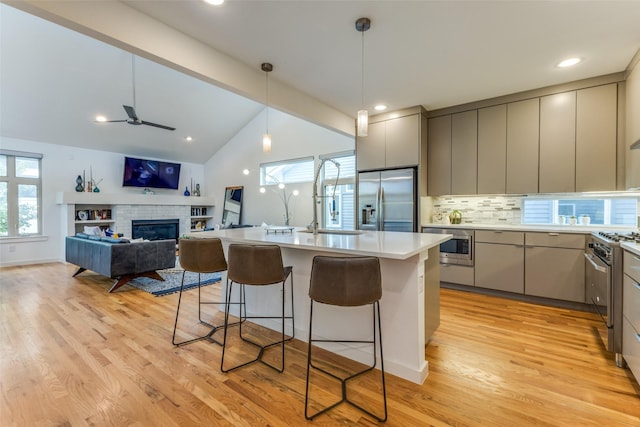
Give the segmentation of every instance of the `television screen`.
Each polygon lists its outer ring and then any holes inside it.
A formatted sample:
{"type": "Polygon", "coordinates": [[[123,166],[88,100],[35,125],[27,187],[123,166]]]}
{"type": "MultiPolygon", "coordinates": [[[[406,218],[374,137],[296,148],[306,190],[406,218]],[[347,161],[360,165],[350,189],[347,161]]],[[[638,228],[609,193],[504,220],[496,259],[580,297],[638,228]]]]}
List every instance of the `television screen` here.
{"type": "Polygon", "coordinates": [[[178,189],[181,165],[177,163],[172,163],[153,160],[149,160],[127,157],[125,157],[124,173],[123,180],[123,186],[158,188],[171,189],[178,189]]]}

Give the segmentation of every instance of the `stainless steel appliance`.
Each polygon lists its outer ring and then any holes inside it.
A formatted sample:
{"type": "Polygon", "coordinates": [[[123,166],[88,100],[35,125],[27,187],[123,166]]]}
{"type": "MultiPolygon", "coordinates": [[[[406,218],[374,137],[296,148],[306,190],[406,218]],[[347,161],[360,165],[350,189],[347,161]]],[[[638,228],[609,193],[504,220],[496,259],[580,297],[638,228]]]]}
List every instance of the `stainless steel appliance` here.
{"type": "Polygon", "coordinates": [[[440,245],[440,263],[472,266],[474,265],[473,252],[473,247],[474,231],[451,228],[423,228],[422,233],[452,234],[454,237],[440,245]]]}
{"type": "Polygon", "coordinates": [[[635,241],[640,242],[640,233],[634,232],[593,232],[585,253],[587,261],[586,268],[586,290],[587,302],[591,303],[602,319],[601,335],[608,351],[614,352],[617,367],[622,367],[626,366],[622,357],[622,333],[623,311],[622,303],[623,293],[623,255],[619,243],[623,241],[635,241]]]}
{"type": "Polygon", "coordinates": [[[416,168],[382,170],[358,173],[358,229],[364,230],[417,232],[417,191],[416,168]]]}

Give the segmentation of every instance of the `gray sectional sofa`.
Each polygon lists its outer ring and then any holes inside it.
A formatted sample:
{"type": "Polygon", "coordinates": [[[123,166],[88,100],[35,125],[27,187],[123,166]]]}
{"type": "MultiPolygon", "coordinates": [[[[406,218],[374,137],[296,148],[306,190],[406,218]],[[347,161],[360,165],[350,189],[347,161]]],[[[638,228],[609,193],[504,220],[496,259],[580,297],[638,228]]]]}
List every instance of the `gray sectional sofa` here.
{"type": "Polygon", "coordinates": [[[109,292],[115,291],[135,277],[144,276],[160,280],[165,280],[155,271],[175,267],[176,257],[176,241],[172,239],[140,242],[132,243],[125,239],[103,238],[79,233],[78,235],[66,237],[65,245],[67,262],[77,265],[79,269],[74,273],[74,277],[87,269],[116,280],[109,292]]]}

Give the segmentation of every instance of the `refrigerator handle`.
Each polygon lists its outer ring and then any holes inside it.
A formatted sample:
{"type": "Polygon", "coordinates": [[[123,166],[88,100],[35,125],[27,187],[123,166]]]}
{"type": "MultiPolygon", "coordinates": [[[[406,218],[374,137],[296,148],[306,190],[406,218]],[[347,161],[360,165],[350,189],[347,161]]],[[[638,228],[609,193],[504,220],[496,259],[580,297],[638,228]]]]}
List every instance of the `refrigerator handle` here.
{"type": "Polygon", "coordinates": [[[384,188],[381,186],[379,190],[380,198],[379,196],[378,205],[379,212],[378,217],[378,230],[380,231],[384,231],[384,218],[385,214],[384,209],[384,188]]]}
{"type": "Polygon", "coordinates": [[[380,205],[380,189],[379,187],[376,191],[376,195],[374,208],[376,212],[375,215],[376,222],[375,223],[376,230],[379,230],[379,217],[380,213],[379,209],[380,205]]]}

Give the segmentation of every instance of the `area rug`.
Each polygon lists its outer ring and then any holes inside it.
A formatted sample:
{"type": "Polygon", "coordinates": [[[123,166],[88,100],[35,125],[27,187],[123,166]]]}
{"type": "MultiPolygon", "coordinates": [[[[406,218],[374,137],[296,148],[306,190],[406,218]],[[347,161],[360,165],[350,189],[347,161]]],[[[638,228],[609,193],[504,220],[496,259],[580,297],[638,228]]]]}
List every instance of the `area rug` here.
{"type": "MultiPolygon", "coordinates": [[[[180,291],[182,276],[182,270],[176,269],[169,269],[157,271],[165,280],[161,281],[145,277],[139,277],[131,280],[127,283],[136,288],[149,293],[155,296],[163,296],[175,293],[180,291]]],[[[221,273],[203,273],[201,276],[200,286],[207,286],[221,281],[221,273]]],[[[186,272],[185,277],[185,283],[184,290],[193,289],[198,287],[198,274],[193,272],[186,272]]]]}

